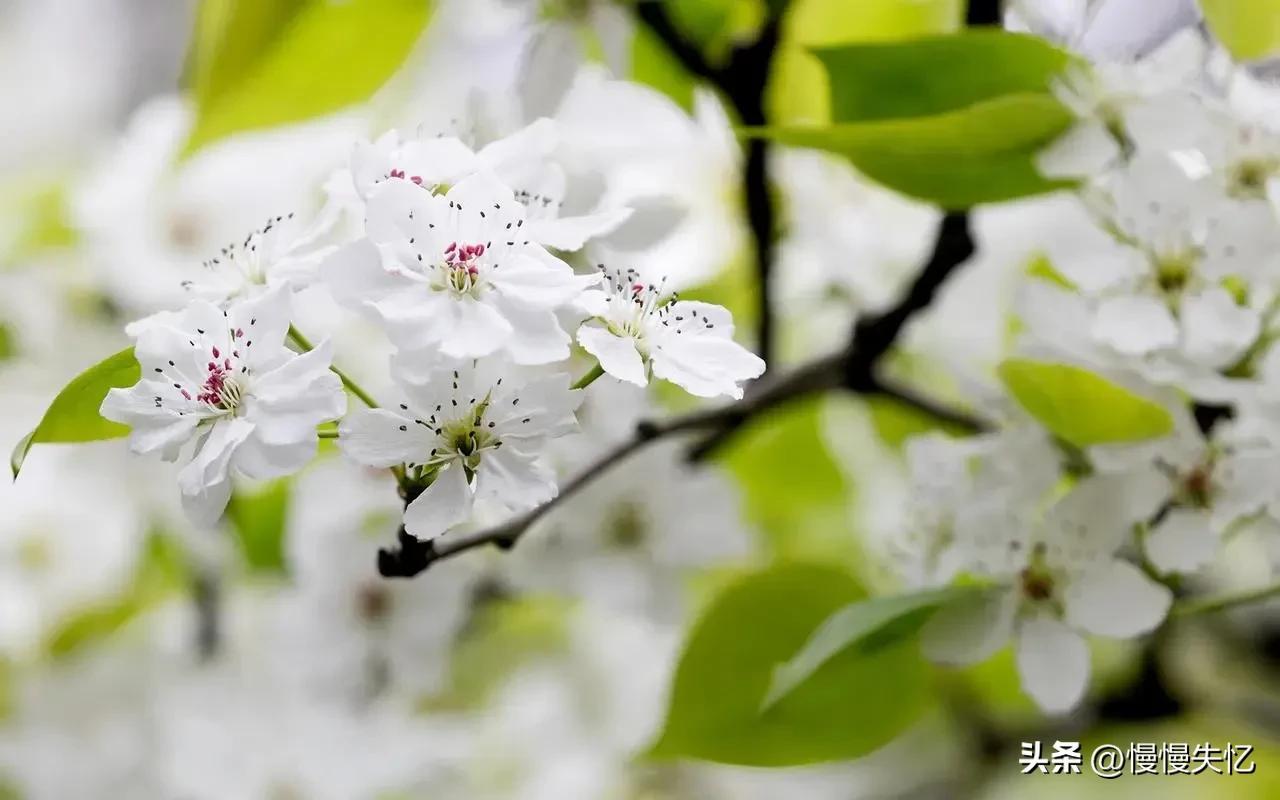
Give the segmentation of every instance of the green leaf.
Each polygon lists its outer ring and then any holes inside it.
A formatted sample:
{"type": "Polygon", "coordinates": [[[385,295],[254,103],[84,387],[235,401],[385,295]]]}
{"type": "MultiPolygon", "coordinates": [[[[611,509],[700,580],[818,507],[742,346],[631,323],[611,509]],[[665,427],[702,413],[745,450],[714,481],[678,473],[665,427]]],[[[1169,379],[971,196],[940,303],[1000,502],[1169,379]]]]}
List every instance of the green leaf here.
{"type": "MultiPolygon", "coordinates": [[[[271,40],[250,52],[239,52],[223,57],[217,54],[195,57],[197,94],[203,85],[204,101],[198,105],[194,127],[185,150],[189,153],[228,134],[306,120],[367,100],[399,68],[422,33],[429,16],[429,0],[312,0],[291,16],[281,12],[254,23],[255,38],[271,40]]],[[[230,40],[210,34],[206,38],[224,46],[230,40]]]]}
{"type": "Polygon", "coordinates": [[[665,727],[649,755],[656,758],[688,757],[751,766],[784,766],[854,758],[880,747],[906,729],[924,708],[926,670],[914,646],[887,645],[871,653],[841,653],[818,668],[808,681],[763,713],[760,709],[775,665],[791,657],[830,614],[866,596],[858,583],[846,573],[826,566],[786,564],[748,575],[729,585],[711,604],[693,628],[677,668],[665,727]]]}
{"type": "Polygon", "coordinates": [[[63,659],[83,651],[87,647],[106,639],[143,613],[186,584],[188,574],[186,561],[180,547],[171,538],[159,533],[153,533],[148,536],[135,573],[131,582],[118,596],[88,607],[69,617],[53,630],[45,643],[45,650],[53,659],[63,659]]]}
{"type": "Polygon", "coordinates": [[[1201,7],[1212,31],[1235,58],[1247,61],[1262,59],[1275,54],[1280,48],[1280,0],[1201,0],[1201,7]]]}
{"type": "Polygon", "coordinates": [[[965,0],[860,0],[856,4],[843,0],[793,0],[785,18],[780,45],[776,53],[767,93],[768,119],[775,124],[812,123],[825,124],[831,122],[828,74],[812,50],[817,48],[861,42],[888,42],[954,32],[963,27],[965,0]]]}
{"type": "Polygon", "coordinates": [[[316,0],[203,0],[198,10],[188,65],[189,82],[197,105],[205,106],[234,87],[252,68],[265,50],[269,48],[295,18],[316,0]]]}
{"type": "Polygon", "coordinates": [[[1173,430],[1173,421],[1169,411],[1157,403],[1136,394],[1090,371],[1068,364],[1040,362],[1023,359],[1009,359],[999,366],[999,375],[1011,395],[1034,417],[1051,432],[1072,445],[1085,446],[1105,443],[1138,441],[1166,435],[1173,430]]]}
{"type": "Polygon", "coordinates": [[[817,398],[789,405],[750,422],[718,457],[741,486],[747,516],[764,532],[775,552],[794,557],[839,558],[854,555],[855,538],[849,530],[850,506],[856,495],[829,449],[823,399],[817,398]]]}
{"type": "Polygon", "coordinates": [[[251,574],[287,575],[285,540],[290,500],[291,482],[287,479],[277,479],[251,490],[242,488],[234,493],[227,507],[227,517],[230,522],[244,562],[251,574]]]}
{"type": "Polygon", "coordinates": [[[132,386],[140,380],[140,368],[131,347],[105,359],[74,378],[55,398],[34,430],[18,443],[12,453],[10,464],[15,480],[30,448],[36,443],[69,443],[93,441],[122,437],[129,433],[129,427],[101,418],[99,408],[109,389],[132,386]]]}
{"type": "Polygon", "coordinates": [[[845,156],[864,174],[889,188],[950,209],[963,209],[979,203],[1003,201],[1059,189],[1071,184],[1044,178],[1034,165],[1035,154],[1069,127],[1073,117],[1048,95],[1018,94],[981,102],[965,109],[924,117],[837,124],[827,127],[805,127],[749,129],[746,135],[757,135],[790,145],[822,149],[845,156]]]}
{"type": "Polygon", "coordinates": [[[775,669],[762,708],[769,709],[793,693],[835,657],[852,651],[872,658],[883,648],[908,640],[914,642],[916,634],[931,615],[943,605],[965,598],[979,590],[975,587],[949,587],[941,589],[862,600],[838,610],[823,622],[799,651],[789,660],[775,669]]]}
{"type": "Polygon", "coordinates": [[[814,51],[830,75],[832,120],[836,122],[856,122],[929,116],[962,109],[980,102],[1014,94],[1048,92],[1051,78],[1062,71],[1071,57],[1039,38],[995,30],[971,29],[956,35],[931,37],[896,43],[868,43],[821,48],[814,51]]]}

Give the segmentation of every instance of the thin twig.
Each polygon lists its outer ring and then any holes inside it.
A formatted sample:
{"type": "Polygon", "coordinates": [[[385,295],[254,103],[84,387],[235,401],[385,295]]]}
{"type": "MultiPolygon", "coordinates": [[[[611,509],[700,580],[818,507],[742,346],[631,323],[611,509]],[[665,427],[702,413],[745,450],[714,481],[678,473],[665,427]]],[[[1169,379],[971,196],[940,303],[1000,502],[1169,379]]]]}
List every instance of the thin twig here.
{"type": "MultiPolygon", "coordinates": [[[[330,365],[329,369],[339,378],[345,388],[364,403],[368,408],[377,408],[378,404],[368,393],[346,374],[336,366],[330,365]]],[[[289,339],[303,351],[308,352],[314,349],[314,345],[294,326],[290,325],[288,332],[289,339]]]]}
{"type": "Polygon", "coordinates": [[[1244,591],[1216,596],[1190,599],[1178,603],[1171,612],[1175,616],[1184,616],[1215,613],[1258,602],[1280,597],[1280,581],[1266,586],[1244,591]]]}

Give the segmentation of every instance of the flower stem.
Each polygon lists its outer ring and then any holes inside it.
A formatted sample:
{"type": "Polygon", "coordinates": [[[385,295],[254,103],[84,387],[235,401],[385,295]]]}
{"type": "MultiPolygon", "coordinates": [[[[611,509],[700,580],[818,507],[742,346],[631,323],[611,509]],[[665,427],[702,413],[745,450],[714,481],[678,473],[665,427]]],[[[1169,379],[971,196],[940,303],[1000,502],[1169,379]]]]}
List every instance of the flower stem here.
{"type": "Polygon", "coordinates": [[[1177,616],[1184,616],[1225,611],[1239,606],[1266,600],[1280,596],[1280,581],[1266,586],[1240,592],[1185,601],[1177,605],[1172,612],[1177,616]]]}
{"type": "Polygon", "coordinates": [[[574,389],[584,389],[598,378],[604,374],[604,369],[598,362],[591,370],[584,375],[569,388],[574,389]]]}
{"type": "MultiPolygon", "coordinates": [[[[377,408],[378,404],[368,393],[346,374],[336,366],[332,365],[328,368],[338,376],[345,388],[370,408],[377,408]]],[[[288,332],[288,338],[304,352],[314,349],[313,344],[295,327],[290,325],[288,332]]]]}
{"type": "Polygon", "coordinates": [[[335,440],[339,438],[339,432],[335,429],[331,429],[327,430],[320,430],[316,432],[319,439],[330,439],[335,440]]]}

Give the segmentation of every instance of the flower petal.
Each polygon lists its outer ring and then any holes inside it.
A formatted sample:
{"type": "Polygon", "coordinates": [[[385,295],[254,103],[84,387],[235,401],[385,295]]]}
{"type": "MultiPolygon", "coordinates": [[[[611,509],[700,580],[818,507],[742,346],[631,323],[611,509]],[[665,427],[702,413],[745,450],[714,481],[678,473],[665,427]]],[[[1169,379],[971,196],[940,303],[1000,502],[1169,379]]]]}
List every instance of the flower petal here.
{"type": "Polygon", "coordinates": [[[633,339],[616,336],[603,328],[585,324],[578,329],[577,340],[586,351],[596,357],[601,367],[611,376],[638,386],[648,385],[644,364],[633,339]]]}
{"type": "Polygon", "coordinates": [[[1022,620],[1017,628],[1016,662],[1024,691],[1045,711],[1055,713],[1068,711],[1080,702],[1086,689],[1090,668],[1088,648],[1083,638],[1059,619],[1049,614],[1036,614],[1022,620]]]}
{"type": "Polygon", "coordinates": [[[470,514],[473,502],[473,496],[464,470],[460,464],[454,463],[443,469],[437,476],[433,483],[405,509],[404,521],[407,532],[423,541],[431,540],[467,519],[470,514]]]}
{"type": "Polygon", "coordinates": [[[970,664],[984,660],[1007,642],[1013,630],[1014,615],[1017,608],[1017,594],[1010,589],[986,591],[976,596],[939,609],[929,620],[922,632],[922,650],[928,659],[945,664],[970,664]]]}
{"type": "Polygon", "coordinates": [[[364,465],[382,468],[404,463],[420,463],[428,460],[436,438],[433,431],[409,418],[385,409],[357,409],[344,418],[339,427],[338,446],[348,457],[364,465]]]}
{"type": "Polygon", "coordinates": [[[1148,559],[1161,572],[1193,572],[1211,561],[1217,552],[1220,540],[1211,527],[1209,513],[1199,510],[1176,508],[1170,510],[1149,532],[1145,538],[1144,549],[1148,559]]]}
{"type": "Polygon", "coordinates": [[[1070,583],[1065,598],[1067,622],[1072,626],[1094,634],[1122,638],[1137,636],[1152,630],[1165,618],[1172,601],[1172,594],[1168,588],[1155,582],[1130,563],[1117,559],[1113,559],[1089,570],[1070,583]]]}
{"type": "Polygon", "coordinates": [[[1178,327],[1169,309],[1154,297],[1127,295],[1104,300],[1097,310],[1092,329],[1092,335],[1098,340],[1110,346],[1120,353],[1133,356],[1143,355],[1159,350],[1175,347],[1178,342],[1178,327]]]}

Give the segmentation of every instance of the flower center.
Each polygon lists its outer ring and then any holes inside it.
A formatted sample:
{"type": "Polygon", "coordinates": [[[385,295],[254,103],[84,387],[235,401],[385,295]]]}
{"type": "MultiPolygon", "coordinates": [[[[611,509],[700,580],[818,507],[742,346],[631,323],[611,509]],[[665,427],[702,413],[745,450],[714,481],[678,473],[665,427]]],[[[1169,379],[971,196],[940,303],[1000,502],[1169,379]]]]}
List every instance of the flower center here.
{"type": "Polygon", "coordinates": [[[216,346],[211,348],[212,358],[206,365],[205,379],[195,399],[217,410],[234,413],[239,408],[244,394],[243,387],[234,375],[234,367],[231,357],[225,357],[216,346]]]}
{"type": "Polygon", "coordinates": [[[392,168],[386,177],[389,179],[394,179],[407,180],[418,186],[423,186],[423,178],[417,175],[407,176],[404,170],[392,168]]]}
{"type": "Polygon", "coordinates": [[[481,287],[481,259],[486,251],[486,245],[482,243],[472,244],[460,244],[452,241],[445,250],[439,267],[441,274],[436,288],[450,291],[458,295],[476,295],[481,287]]]}

